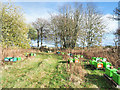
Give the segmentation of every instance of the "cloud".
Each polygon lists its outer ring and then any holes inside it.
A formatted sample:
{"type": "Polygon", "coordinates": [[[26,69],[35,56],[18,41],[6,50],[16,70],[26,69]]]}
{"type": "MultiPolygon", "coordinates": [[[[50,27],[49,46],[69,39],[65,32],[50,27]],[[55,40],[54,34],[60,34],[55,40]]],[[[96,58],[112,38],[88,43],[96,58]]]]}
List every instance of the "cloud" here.
{"type": "Polygon", "coordinates": [[[114,33],[118,28],[118,21],[117,21],[111,18],[114,16],[110,14],[107,14],[102,17],[103,21],[103,22],[106,26],[105,31],[107,33],[114,33]]]}
{"type": "Polygon", "coordinates": [[[50,19],[50,15],[52,12],[52,15],[56,15],[58,12],[50,8],[46,8],[44,7],[45,8],[41,7],[43,8],[38,9],[37,8],[35,13],[35,9],[29,11],[29,13],[24,14],[24,15],[26,19],[26,23],[30,23],[33,22],[38,18],[42,18],[48,20],[50,19]]]}

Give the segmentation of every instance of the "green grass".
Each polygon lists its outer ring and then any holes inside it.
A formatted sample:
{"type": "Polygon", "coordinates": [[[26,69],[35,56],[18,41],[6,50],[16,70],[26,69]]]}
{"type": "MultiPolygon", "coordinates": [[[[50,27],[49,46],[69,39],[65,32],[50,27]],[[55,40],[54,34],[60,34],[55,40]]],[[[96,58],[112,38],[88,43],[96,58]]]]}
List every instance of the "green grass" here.
{"type": "MultiPolygon", "coordinates": [[[[86,62],[82,63],[83,66],[84,64],[84,69],[86,72],[85,77],[84,75],[84,80],[80,80],[80,79],[79,75],[75,75],[71,73],[66,71],[66,64],[67,64],[62,58],[62,57],[63,56],[55,55],[52,53],[37,53],[37,56],[33,58],[29,58],[25,60],[16,62],[12,65],[6,65],[3,70],[2,75],[2,79],[1,84],[3,88],[97,88],[99,87],[103,89],[104,88],[112,88],[112,86],[106,82],[106,81],[103,76],[104,72],[105,71],[97,70],[93,70],[91,67],[87,66],[86,62]],[[71,77],[75,79],[74,80],[70,80],[71,77]]],[[[74,64],[74,66],[77,65],[81,65],[79,64],[74,64]]]]}
{"type": "Polygon", "coordinates": [[[58,62],[62,60],[62,57],[57,55],[52,54],[40,53],[39,52],[39,57],[37,54],[36,58],[29,59],[23,60],[25,61],[20,61],[11,65],[6,65],[3,71],[2,83],[2,87],[5,88],[31,88],[29,87],[38,88],[58,88],[69,87],[68,80],[69,76],[67,72],[66,73],[66,68],[65,68],[63,63],[60,63],[58,62]]]}
{"type": "Polygon", "coordinates": [[[85,61],[83,64],[84,66],[85,71],[86,69],[87,74],[85,76],[86,84],[86,88],[96,88],[94,87],[103,89],[108,88],[114,88],[112,84],[110,83],[108,83],[110,82],[105,79],[107,78],[104,78],[103,74],[105,74],[105,71],[103,70],[98,70],[90,66],[89,67],[89,63],[88,65],[85,61]]]}

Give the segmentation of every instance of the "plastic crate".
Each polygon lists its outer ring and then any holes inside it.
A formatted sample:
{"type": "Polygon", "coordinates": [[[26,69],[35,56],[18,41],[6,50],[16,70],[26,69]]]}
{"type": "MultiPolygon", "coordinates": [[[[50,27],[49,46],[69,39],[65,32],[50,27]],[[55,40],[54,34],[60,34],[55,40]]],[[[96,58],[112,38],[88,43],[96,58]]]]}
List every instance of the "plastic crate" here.
{"type": "Polygon", "coordinates": [[[116,72],[118,70],[114,68],[113,69],[107,68],[105,70],[106,75],[109,75],[107,76],[112,77],[113,76],[113,72],[116,72]]]}
{"type": "Polygon", "coordinates": [[[119,86],[120,84],[120,74],[117,74],[117,72],[113,72],[113,79],[119,86]]]}

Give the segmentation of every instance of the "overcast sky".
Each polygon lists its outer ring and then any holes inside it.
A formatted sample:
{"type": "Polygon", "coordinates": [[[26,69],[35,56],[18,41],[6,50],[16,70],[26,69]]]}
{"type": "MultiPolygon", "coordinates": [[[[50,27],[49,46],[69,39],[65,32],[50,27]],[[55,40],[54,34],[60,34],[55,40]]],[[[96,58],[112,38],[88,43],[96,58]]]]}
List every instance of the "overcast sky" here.
{"type": "MultiPolygon", "coordinates": [[[[26,22],[29,23],[30,23],[36,20],[36,18],[43,17],[41,18],[49,19],[50,16],[49,13],[55,13],[56,15],[58,7],[62,6],[63,5],[68,3],[72,5],[74,3],[73,0],[61,0],[63,1],[59,0],[44,0],[44,3],[43,0],[14,0],[14,1],[17,6],[21,6],[23,8],[25,17],[26,17],[26,22]],[[45,2],[45,1],[49,1],[50,2],[45,2]],[[67,1],[71,1],[72,2],[67,2],[67,1]],[[60,1],[62,2],[59,2],[60,1]]],[[[118,22],[107,17],[112,17],[113,15],[113,11],[118,5],[118,1],[120,0],[76,0],[77,2],[82,1],[84,1],[79,3],[86,4],[86,2],[90,2],[89,1],[93,3],[93,5],[95,5],[98,10],[103,14],[103,20],[104,22],[107,26],[106,30],[105,28],[106,34],[104,35],[105,39],[103,37],[103,45],[112,45],[114,44],[113,39],[115,38],[113,34],[112,33],[116,30],[118,26],[118,22]],[[104,2],[101,2],[102,1],[104,2]],[[107,34],[108,33],[110,34],[107,34]]],[[[8,0],[4,0],[4,2],[6,1],[8,0]]],[[[36,46],[36,43],[35,44],[36,46]]]]}

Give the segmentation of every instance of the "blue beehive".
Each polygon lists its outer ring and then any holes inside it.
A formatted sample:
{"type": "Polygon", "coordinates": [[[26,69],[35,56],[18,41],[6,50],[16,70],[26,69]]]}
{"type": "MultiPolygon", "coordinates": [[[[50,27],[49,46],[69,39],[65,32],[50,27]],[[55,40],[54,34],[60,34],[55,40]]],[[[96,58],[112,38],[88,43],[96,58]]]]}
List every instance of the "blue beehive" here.
{"type": "Polygon", "coordinates": [[[13,62],[17,61],[17,57],[14,57],[13,60],[13,62]]]}

